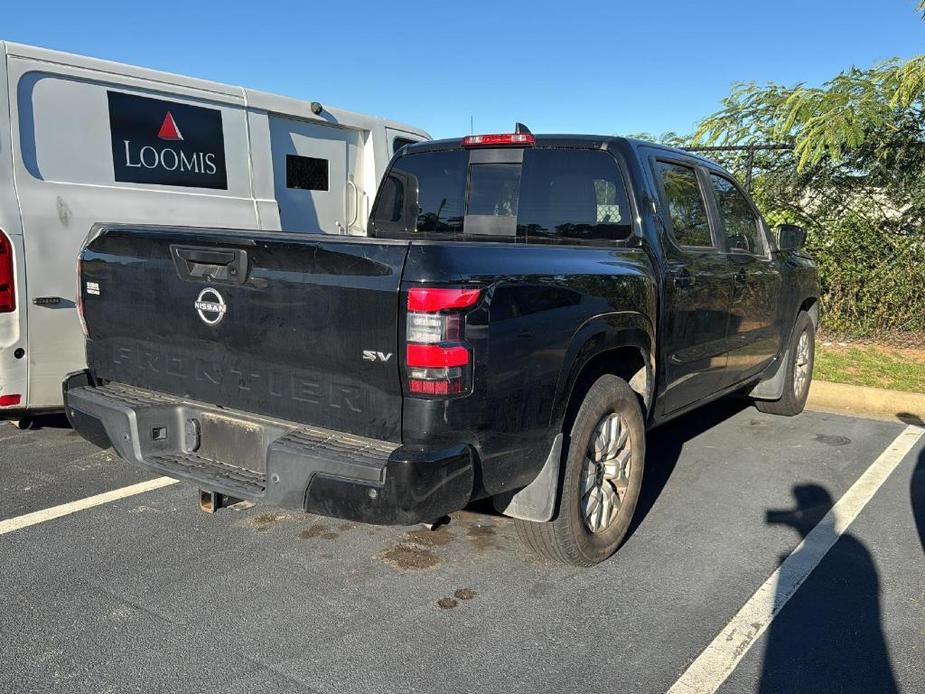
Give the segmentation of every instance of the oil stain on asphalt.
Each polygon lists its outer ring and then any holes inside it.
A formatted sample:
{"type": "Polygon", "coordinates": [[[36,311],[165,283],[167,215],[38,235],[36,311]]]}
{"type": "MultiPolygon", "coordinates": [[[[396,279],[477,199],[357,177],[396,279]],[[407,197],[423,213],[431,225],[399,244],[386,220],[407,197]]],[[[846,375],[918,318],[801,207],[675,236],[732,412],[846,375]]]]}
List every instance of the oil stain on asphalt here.
{"type": "Polygon", "coordinates": [[[845,436],[837,435],[816,434],[814,440],[821,443],[832,446],[841,446],[851,444],[851,439],[845,436]]]}
{"type": "Polygon", "coordinates": [[[325,540],[334,540],[339,536],[338,533],[331,531],[328,526],[323,523],[315,523],[307,529],[301,531],[298,536],[301,540],[318,538],[325,540]]]}
{"type": "Polygon", "coordinates": [[[496,530],[498,526],[485,515],[464,511],[452,515],[451,525],[442,525],[434,530],[422,528],[407,532],[396,544],[378,555],[379,559],[401,571],[426,571],[436,568],[441,562],[435,551],[449,545],[459,538],[453,529],[459,528],[468,540],[471,549],[480,552],[498,549],[496,530]]]}
{"type": "Polygon", "coordinates": [[[278,524],[286,518],[286,514],[280,513],[264,513],[253,518],[252,523],[258,532],[266,531],[278,524]]]}
{"type": "Polygon", "coordinates": [[[444,610],[448,609],[452,609],[458,606],[460,601],[467,601],[472,599],[476,596],[476,592],[470,588],[462,588],[455,591],[453,597],[446,597],[439,599],[436,603],[439,608],[444,610]]]}
{"type": "Polygon", "coordinates": [[[416,571],[427,571],[439,567],[440,561],[436,555],[428,549],[411,541],[403,541],[379,555],[380,559],[391,566],[403,572],[416,571]]]}
{"type": "Polygon", "coordinates": [[[488,549],[492,549],[496,547],[495,540],[495,530],[493,526],[487,525],[471,525],[466,530],[466,534],[473,548],[478,551],[484,551],[488,549]]]}
{"type": "Polygon", "coordinates": [[[452,531],[444,525],[435,530],[420,528],[406,533],[395,545],[381,553],[378,558],[393,567],[403,571],[427,571],[435,568],[440,564],[440,560],[435,553],[436,549],[448,546],[456,539],[452,531]]]}

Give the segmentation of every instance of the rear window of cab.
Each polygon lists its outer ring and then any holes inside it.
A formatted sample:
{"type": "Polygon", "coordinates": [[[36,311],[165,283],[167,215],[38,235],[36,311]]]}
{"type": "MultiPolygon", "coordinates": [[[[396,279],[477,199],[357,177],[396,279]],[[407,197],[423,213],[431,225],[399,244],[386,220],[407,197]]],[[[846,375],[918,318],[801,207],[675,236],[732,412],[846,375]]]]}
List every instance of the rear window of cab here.
{"type": "Polygon", "coordinates": [[[523,151],[522,161],[487,161],[481,157],[470,157],[471,150],[459,149],[406,154],[395,160],[381,186],[372,217],[371,234],[380,237],[414,237],[420,235],[478,240],[514,239],[527,242],[552,243],[612,242],[628,238],[633,232],[626,187],[620,168],[612,155],[602,150],[528,148],[523,151]]]}

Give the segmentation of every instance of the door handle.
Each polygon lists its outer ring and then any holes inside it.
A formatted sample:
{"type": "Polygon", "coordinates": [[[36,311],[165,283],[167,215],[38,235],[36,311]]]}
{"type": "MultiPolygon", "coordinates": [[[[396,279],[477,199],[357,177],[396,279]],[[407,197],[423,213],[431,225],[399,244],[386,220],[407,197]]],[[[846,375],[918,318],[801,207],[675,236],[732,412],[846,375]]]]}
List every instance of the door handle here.
{"type": "Polygon", "coordinates": [[[695,282],[695,278],[686,267],[671,269],[670,274],[675,287],[682,289],[690,288],[695,282]]]}
{"type": "Polygon", "coordinates": [[[739,285],[746,285],[748,279],[746,271],[744,269],[740,269],[739,271],[735,273],[734,278],[735,283],[739,285]]]}
{"type": "Polygon", "coordinates": [[[354,190],[354,212],[353,217],[347,224],[347,231],[349,234],[349,229],[354,226],[359,217],[360,207],[360,193],[358,188],[354,181],[350,178],[348,178],[347,183],[354,190]]]}
{"type": "Polygon", "coordinates": [[[181,279],[188,281],[221,282],[236,285],[243,284],[246,278],[248,264],[247,251],[239,249],[223,249],[219,248],[182,246],[173,244],[170,247],[177,271],[181,279]]]}
{"type": "Polygon", "coordinates": [[[45,297],[37,297],[33,298],[33,304],[37,306],[55,306],[60,304],[64,301],[61,297],[55,296],[49,296],[45,297]]]}

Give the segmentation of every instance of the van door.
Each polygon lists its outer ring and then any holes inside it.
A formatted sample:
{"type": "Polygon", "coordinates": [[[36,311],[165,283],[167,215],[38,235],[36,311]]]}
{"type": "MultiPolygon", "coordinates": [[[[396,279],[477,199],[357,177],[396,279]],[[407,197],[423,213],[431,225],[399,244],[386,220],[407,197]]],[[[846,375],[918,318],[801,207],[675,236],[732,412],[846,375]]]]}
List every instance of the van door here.
{"type": "Polygon", "coordinates": [[[361,132],[357,131],[271,114],[269,118],[275,194],[279,206],[281,230],[315,233],[345,234],[352,228],[356,228],[361,215],[364,191],[361,186],[362,150],[361,132]]]}
{"type": "Polygon", "coordinates": [[[135,223],[256,228],[257,222],[251,186],[245,113],[240,91],[198,88],[185,84],[167,85],[144,79],[144,70],[126,67],[132,76],[46,61],[38,58],[10,55],[9,60],[15,151],[14,173],[22,214],[26,282],[19,303],[28,310],[26,351],[29,377],[29,408],[60,408],[62,376],[85,366],[84,340],[76,311],[76,260],[81,246],[94,223],[112,221],[135,223]]]}

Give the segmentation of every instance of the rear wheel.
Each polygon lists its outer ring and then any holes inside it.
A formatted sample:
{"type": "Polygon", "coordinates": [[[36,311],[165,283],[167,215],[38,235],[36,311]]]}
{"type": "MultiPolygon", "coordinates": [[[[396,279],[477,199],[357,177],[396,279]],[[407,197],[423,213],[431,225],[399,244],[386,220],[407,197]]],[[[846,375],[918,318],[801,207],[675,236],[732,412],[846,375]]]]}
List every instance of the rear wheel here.
{"type": "Polygon", "coordinates": [[[758,411],[785,416],[793,416],[802,412],[807,400],[812,379],[814,361],[815,327],[809,315],[802,311],[796,320],[792,334],[785,374],[784,390],[781,398],[774,401],[756,400],[755,405],[758,411]]]}
{"type": "Polygon", "coordinates": [[[626,382],[613,375],[604,375],[596,380],[581,403],[570,432],[559,492],[557,517],[546,523],[515,520],[519,535],[528,546],[540,555],[571,565],[590,566],[605,560],[615,552],[629,528],[640,493],[645,456],[645,435],[644,422],[638,398],[626,382]]]}

